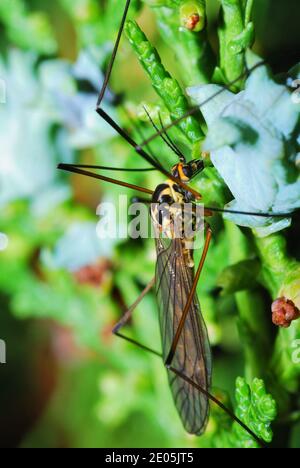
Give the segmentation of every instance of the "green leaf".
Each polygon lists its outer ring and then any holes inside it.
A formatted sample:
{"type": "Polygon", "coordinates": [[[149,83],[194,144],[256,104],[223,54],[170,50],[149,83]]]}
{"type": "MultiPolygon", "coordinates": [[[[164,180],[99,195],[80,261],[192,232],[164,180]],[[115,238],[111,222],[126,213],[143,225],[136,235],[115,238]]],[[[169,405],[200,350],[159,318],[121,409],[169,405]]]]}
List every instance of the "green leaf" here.
{"type": "MultiPolygon", "coordinates": [[[[236,416],[254,432],[258,438],[265,442],[270,443],[273,437],[271,426],[277,415],[276,403],[272,396],[266,392],[265,385],[263,381],[257,378],[253,379],[252,384],[248,385],[244,378],[239,377],[236,382],[235,399],[236,397],[236,408],[235,412],[236,416]]],[[[260,448],[258,442],[242,427],[236,422],[231,422],[229,415],[224,419],[224,414],[217,410],[214,414],[218,424],[215,431],[210,436],[213,442],[213,446],[220,448],[260,448]]]]}
{"type": "MultiPolygon", "coordinates": [[[[250,387],[243,378],[238,378],[236,384],[237,416],[254,431],[256,435],[266,442],[272,442],[273,434],[270,426],[276,417],[277,413],[275,400],[273,399],[271,395],[267,394],[264,382],[259,379],[254,379],[250,387]]],[[[251,443],[249,437],[241,427],[234,423],[234,430],[236,434],[244,444],[251,443]]]]}
{"type": "Polygon", "coordinates": [[[240,0],[221,0],[222,10],[222,20],[219,29],[220,53],[220,67],[226,79],[227,84],[234,81],[233,89],[241,89],[244,80],[242,76],[244,69],[245,52],[254,43],[254,29],[253,25],[250,21],[253,2],[249,2],[244,10],[240,0]]]}

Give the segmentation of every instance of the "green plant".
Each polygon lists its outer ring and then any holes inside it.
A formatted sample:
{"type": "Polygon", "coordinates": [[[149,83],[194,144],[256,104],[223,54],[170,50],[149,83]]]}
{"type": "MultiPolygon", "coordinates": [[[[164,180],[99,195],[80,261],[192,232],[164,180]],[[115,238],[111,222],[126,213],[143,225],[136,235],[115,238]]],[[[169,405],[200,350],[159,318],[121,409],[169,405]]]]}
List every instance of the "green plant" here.
{"type": "MultiPolygon", "coordinates": [[[[49,327],[53,352],[59,369],[56,389],[32,431],[22,435],[22,446],[81,446],[256,447],[256,443],[222,411],[211,404],[211,418],[206,434],[199,438],[190,438],[182,429],[171,400],[164,368],[160,360],[110,336],[111,326],[153,276],[155,265],[152,240],[133,242],[129,239],[97,242],[95,209],[99,201],[116,201],[123,189],[76,178],[70,180],[56,171],[57,161],[76,161],[118,166],[133,168],[138,165],[139,157],[92,112],[120,22],[120,0],[88,0],[30,1],[14,0],[14,8],[9,8],[4,0],[0,6],[1,46],[0,78],[10,83],[7,106],[0,105],[0,136],[4,144],[0,164],[0,229],[9,239],[8,249],[1,251],[0,290],[1,320],[13,315],[21,325],[49,327]]],[[[265,13],[268,3],[245,0],[207,1],[201,0],[147,0],[131,2],[130,17],[139,21],[128,20],[125,30],[130,42],[123,40],[104,105],[107,111],[139,141],[154,134],[143,105],[157,125],[168,125],[219,92],[211,101],[170,129],[170,135],[191,159],[204,151],[206,171],[193,182],[207,204],[236,210],[285,212],[299,208],[299,107],[292,102],[287,75],[275,76],[267,66],[260,66],[247,76],[245,62],[249,69],[261,59],[249,50],[255,39],[252,6],[265,13]],[[145,72],[141,72],[137,60],[130,56],[130,43],[145,72]],[[116,97],[124,85],[127,93],[116,97]],[[225,84],[231,89],[220,92],[225,84]]],[[[300,445],[296,425],[299,418],[300,366],[293,357],[300,334],[300,320],[293,320],[288,328],[276,329],[272,322],[271,304],[281,297],[289,300],[300,310],[300,278],[298,234],[299,220],[288,217],[267,219],[248,216],[225,214],[212,219],[214,239],[198,291],[212,346],[216,350],[213,392],[266,442],[279,446],[300,445]]],[[[159,338],[155,298],[150,294],[136,311],[128,334],[159,351],[159,338]]],[[[169,150],[157,139],[151,143],[151,150],[168,169],[175,161],[169,150]]],[[[129,182],[153,188],[162,180],[158,174],[132,174],[129,182]]],[[[288,75],[295,81],[300,71],[295,67],[288,75]]]]}
{"type": "MultiPolygon", "coordinates": [[[[208,128],[194,134],[202,150],[210,152],[212,162],[237,200],[229,205],[231,209],[238,211],[288,212],[299,206],[299,172],[296,167],[299,109],[292,103],[290,93],[285,85],[274,84],[268,70],[262,68],[255,70],[246,82],[243,76],[245,61],[251,66],[259,60],[247,51],[254,41],[254,26],[251,20],[252,1],[243,2],[236,0],[222,2],[222,19],[219,30],[220,50],[220,60],[213,77],[228,85],[235,92],[242,90],[240,105],[237,97],[217,86],[203,84],[204,80],[200,80],[200,85],[188,89],[188,93],[197,104],[208,103],[200,108],[208,128]],[[249,106],[250,101],[259,108],[255,116],[249,106]],[[250,184],[248,177],[251,172],[254,176],[250,184]],[[280,195],[277,203],[275,188],[280,195]],[[232,95],[232,112],[229,106],[232,95]],[[269,190],[270,202],[266,198],[269,190]],[[222,124],[217,120],[219,114],[222,124]],[[275,172],[270,171],[272,164],[275,172]],[[206,136],[203,144],[203,132],[206,136]],[[271,180],[276,177],[276,184],[271,180]]],[[[227,222],[226,230],[229,247],[229,265],[220,277],[219,283],[223,288],[223,294],[234,293],[238,310],[240,335],[242,339],[245,357],[245,374],[249,381],[256,377],[264,378],[275,395],[282,394],[278,401],[279,409],[284,412],[290,389],[299,388],[299,370],[290,357],[285,374],[291,379],[279,390],[276,380],[275,356],[279,357],[278,346],[283,351],[288,340],[277,340],[273,352],[268,330],[269,324],[263,299],[257,290],[259,283],[266,287],[273,298],[284,297],[293,303],[296,309],[299,305],[299,264],[294,260],[289,260],[280,235],[275,236],[269,235],[290,225],[290,220],[267,219],[240,215],[226,215],[236,223],[253,228],[253,233],[248,232],[247,239],[238,228],[227,222]],[[268,265],[266,244],[272,243],[273,238],[274,245],[269,259],[274,267],[268,265]]],[[[171,121],[185,116],[187,101],[177,82],[167,73],[158,54],[135,22],[127,21],[125,29],[130,42],[164,106],[169,110],[171,121]]],[[[188,25],[188,15],[205,15],[204,2],[150,2],[154,9],[165,39],[167,31],[173,30],[172,44],[182,69],[195,50],[185,50],[184,61],[180,52],[185,40],[177,36],[184,26],[188,30],[186,34],[203,43],[204,20],[200,27],[191,29],[188,25]]],[[[192,155],[197,152],[197,147],[191,145],[196,141],[187,130],[187,122],[183,118],[176,126],[183,130],[190,141],[192,155]]],[[[219,191],[224,190],[219,178],[213,173],[209,184],[220,185],[219,191]]],[[[268,400],[271,409],[270,420],[275,418],[275,403],[268,400]]],[[[271,432],[264,435],[257,429],[261,437],[270,442],[272,438],[271,432]]],[[[296,322],[292,327],[294,336],[299,336],[299,326],[296,322]]],[[[246,419],[241,410],[242,403],[239,399],[236,412],[246,419]]],[[[226,441],[231,446],[235,446],[235,434],[226,441]]],[[[202,119],[191,117],[199,124],[202,119]]],[[[292,353],[292,340],[288,342],[292,353]]],[[[201,189],[201,180],[196,184],[201,189]]]]}

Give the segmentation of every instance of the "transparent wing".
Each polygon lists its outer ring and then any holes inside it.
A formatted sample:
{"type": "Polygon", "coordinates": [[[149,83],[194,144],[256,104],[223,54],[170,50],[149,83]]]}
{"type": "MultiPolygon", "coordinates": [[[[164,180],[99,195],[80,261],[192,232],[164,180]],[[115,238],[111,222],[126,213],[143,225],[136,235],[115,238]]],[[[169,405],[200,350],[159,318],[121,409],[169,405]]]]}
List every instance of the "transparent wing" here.
{"type": "MultiPolygon", "coordinates": [[[[157,256],[156,277],[156,292],[159,309],[160,327],[162,340],[163,356],[165,360],[169,351],[192,286],[194,273],[186,264],[181,240],[156,239],[157,256]]],[[[204,389],[209,390],[211,382],[211,354],[206,326],[202,317],[198,298],[195,296],[191,306],[178,344],[172,365],[179,371],[183,373],[204,389]]],[[[168,377],[174,401],[183,424],[187,432],[199,435],[204,432],[207,423],[209,411],[209,403],[207,397],[169,370],[168,377]]]]}

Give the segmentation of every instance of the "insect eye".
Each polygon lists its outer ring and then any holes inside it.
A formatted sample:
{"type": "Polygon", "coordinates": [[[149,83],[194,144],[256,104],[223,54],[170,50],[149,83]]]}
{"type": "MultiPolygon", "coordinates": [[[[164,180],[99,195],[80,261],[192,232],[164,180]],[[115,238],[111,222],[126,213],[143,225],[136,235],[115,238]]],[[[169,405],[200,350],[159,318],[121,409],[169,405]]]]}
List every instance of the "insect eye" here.
{"type": "Polygon", "coordinates": [[[191,178],[193,174],[192,168],[190,166],[186,165],[187,166],[183,166],[182,171],[183,169],[183,173],[187,178],[191,178]]]}
{"type": "Polygon", "coordinates": [[[194,178],[192,177],[200,172],[204,169],[204,164],[202,160],[193,160],[195,161],[191,161],[189,165],[190,171],[190,178],[194,178]]]}

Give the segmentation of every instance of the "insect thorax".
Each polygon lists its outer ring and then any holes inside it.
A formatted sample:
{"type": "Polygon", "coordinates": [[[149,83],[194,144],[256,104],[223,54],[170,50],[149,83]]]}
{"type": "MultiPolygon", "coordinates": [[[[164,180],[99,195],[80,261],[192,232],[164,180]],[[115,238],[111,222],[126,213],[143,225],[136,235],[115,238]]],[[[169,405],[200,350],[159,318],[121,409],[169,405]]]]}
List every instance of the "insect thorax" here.
{"type": "Polygon", "coordinates": [[[156,233],[167,238],[172,239],[179,238],[185,241],[190,241],[195,237],[195,233],[201,221],[197,215],[196,206],[193,202],[194,200],[191,196],[175,183],[168,179],[165,183],[159,185],[153,194],[151,206],[151,215],[156,233]]]}

